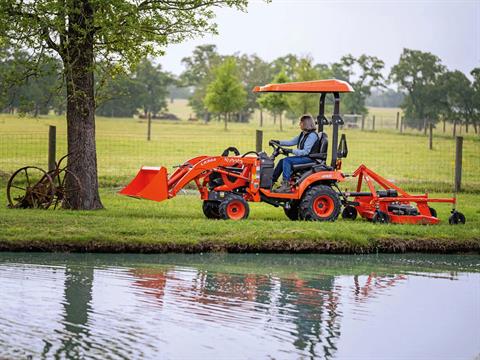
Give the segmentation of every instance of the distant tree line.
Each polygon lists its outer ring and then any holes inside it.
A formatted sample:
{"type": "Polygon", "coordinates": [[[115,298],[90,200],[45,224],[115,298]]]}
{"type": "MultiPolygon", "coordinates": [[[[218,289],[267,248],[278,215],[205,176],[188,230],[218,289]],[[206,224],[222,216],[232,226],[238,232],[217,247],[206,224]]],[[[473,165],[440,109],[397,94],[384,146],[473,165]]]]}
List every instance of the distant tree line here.
{"type": "MultiPolygon", "coordinates": [[[[367,106],[395,107],[400,106],[404,111],[406,125],[419,129],[425,128],[429,123],[448,122],[472,127],[477,134],[480,117],[480,68],[473,69],[470,74],[472,80],[460,71],[449,71],[434,54],[416,50],[404,49],[397,64],[392,68],[388,78],[384,78],[384,62],[375,56],[363,55],[356,57],[347,54],[334,64],[315,64],[312,58],[288,54],[267,63],[256,55],[236,54],[226,56],[219,54],[215,45],[201,45],[194,49],[192,55],[181,60],[186,69],[177,77],[162,70],[161,66],[144,59],[129,73],[120,72],[104,78],[100,66],[96,71],[96,113],[103,116],[120,117],[130,117],[135,114],[154,115],[167,110],[169,98],[187,98],[197,118],[205,121],[218,120],[224,121],[227,128],[227,122],[247,122],[256,110],[269,112],[282,130],[285,118],[294,120],[304,113],[315,114],[318,110],[318,99],[307,94],[264,94],[259,96],[251,91],[255,86],[264,84],[334,78],[348,81],[356,91],[343,96],[342,113],[368,114],[367,106]]],[[[29,113],[35,116],[53,111],[61,115],[65,110],[65,91],[60,62],[53,58],[42,62],[42,68],[12,83],[8,78],[11,74],[21,72],[24,65],[30,61],[28,53],[5,48],[0,51],[0,80],[2,84],[10,84],[0,89],[0,109],[5,112],[29,113]]]]}
{"type": "MultiPolygon", "coordinates": [[[[60,62],[52,57],[45,55],[40,69],[36,69],[30,73],[28,69],[32,68],[32,64],[28,64],[30,55],[24,51],[17,51],[10,49],[0,49],[0,81],[2,85],[0,89],[0,111],[11,113],[16,112],[35,116],[48,114],[51,110],[60,115],[66,112],[65,95],[65,86],[62,76],[62,66],[60,62]],[[18,78],[18,73],[24,74],[23,78],[18,78]]],[[[144,59],[130,72],[113,72],[109,68],[108,77],[101,70],[101,63],[96,71],[95,82],[96,114],[111,117],[131,117],[135,114],[142,114],[146,117],[148,113],[154,116],[160,112],[167,109],[167,100],[170,90],[175,83],[174,77],[169,73],[162,71],[161,66],[152,64],[148,59],[144,59]]]]}

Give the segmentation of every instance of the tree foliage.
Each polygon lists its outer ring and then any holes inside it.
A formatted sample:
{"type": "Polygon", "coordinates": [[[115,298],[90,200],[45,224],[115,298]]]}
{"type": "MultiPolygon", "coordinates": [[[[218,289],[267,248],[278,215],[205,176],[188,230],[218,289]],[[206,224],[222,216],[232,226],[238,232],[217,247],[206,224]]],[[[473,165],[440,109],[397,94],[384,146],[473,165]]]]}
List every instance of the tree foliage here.
{"type": "Polygon", "coordinates": [[[228,114],[234,112],[241,110],[246,103],[246,93],[238,77],[238,71],[234,58],[226,58],[223,63],[216,67],[213,71],[214,77],[214,81],[209,84],[205,98],[205,103],[209,112],[224,114],[225,129],[227,129],[228,114]]]}
{"type": "MultiPolygon", "coordinates": [[[[289,109],[287,116],[293,119],[297,119],[300,115],[309,113],[314,114],[318,111],[318,96],[311,94],[295,93],[297,94],[292,94],[288,97],[289,109]]],[[[313,64],[313,59],[309,57],[305,57],[298,60],[294,69],[293,81],[304,81],[326,79],[330,77],[330,71],[325,71],[321,73],[317,69],[313,64]]]]}
{"type": "Polygon", "coordinates": [[[356,92],[345,94],[342,106],[345,112],[353,114],[367,114],[367,110],[365,104],[367,97],[371,95],[372,89],[384,86],[384,79],[381,72],[384,67],[384,62],[375,56],[362,55],[357,58],[351,55],[341,57],[340,62],[332,64],[332,73],[335,78],[345,80],[351,84],[356,92]]]}
{"type": "Polygon", "coordinates": [[[193,52],[192,56],[182,59],[182,62],[186,69],[179,78],[184,86],[193,86],[194,90],[192,95],[189,100],[189,104],[192,108],[197,116],[209,120],[210,115],[204,101],[206,94],[208,84],[213,81],[213,76],[212,69],[216,67],[222,60],[222,58],[218,53],[215,45],[211,45],[207,44],[196,47],[193,52]]]}
{"type": "Polygon", "coordinates": [[[430,53],[417,50],[404,49],[400,57],[399,63],[393,66],[390,75],[391,80],[399,85],[399,89],[406,92],[406,95],[402,107],[405,113],[407,124],[413,127],[422,128],[426,120],[433,122],[437,121],[441,110],[442,102],[442,95],[439,89],[439,79],[445,71],[445,68],[438,57],[430,53]]]}
{"type": "MultiPolygon", "coordinates": [[[[83,0],[42,0],[32,1],[0,0],[0,38],[2,42],[12,44],[17,47],[27,49],[32,56],[39,60],[46,54],[54,54],[61,59],[66,88],[68,147],[70,168],[74,173],[81,174],[82,191],[69,193],[69,203],[75,209],[91,209],[102,208],[98,188],[95,136],[95,117],[94,75],[96,63],[108,64],[112,73],[133,66],[149,55],[162,55],[167,44],[180,42],[185,39],[215,31],[213,6],[229,6],[244,10],[248,0],[185,0],[171,1],[83,0]]],[[[67,177],[67,188],[70,183],[67,177]]]]}
{"type": "MultiPolygon", "coordinates": [[[[283,93],[277,93],[273,92],[273,93],[264,94],[258,98],[257,102],[263,108],[269,111],[276,116],[277,114],[280,119],[280,130],[283,131],[282,115],[285,111],[289,109],[289,105],[287,95],[283,93]]],[[[285,73],[281,70],[275,77],[272,82],[275,83],[285,83],[289,81],[289,80],[285,73]]]]}

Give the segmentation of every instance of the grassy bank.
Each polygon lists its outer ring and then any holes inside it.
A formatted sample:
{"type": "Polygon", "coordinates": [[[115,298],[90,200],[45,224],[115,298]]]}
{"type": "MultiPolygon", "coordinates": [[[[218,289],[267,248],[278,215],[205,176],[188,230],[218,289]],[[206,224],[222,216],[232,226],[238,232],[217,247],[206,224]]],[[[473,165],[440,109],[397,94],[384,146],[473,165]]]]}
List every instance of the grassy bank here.
{"type": "MultiPolygon", "coordinates": [[[[415,251],[440,253],[459,252],[480,252],[480,195],[466,194],[459,195],[459,209],[467,216],[467,224],[463,226],[450,226],[447,221],[450,208],[446,205],[435,206],[443,223],[435,226],[395,225],[377,225],[361,220],[353,222],[340,219],[334,223],[293,222],[286,219],[282,210],[263,204],[251,204],[251,214],[248,220],[239,222],[208,220],[204,218],[198,197],[190,195],[179,196],[172,200],[161,203],[137,200],[119,196],[111,189],[101,189],[105,210],[91,212],[57,210],[53,211],[6,209],[4,191],[0,197],[0,250],[131,252],[194,252],[217,251],[240,252],[309,252],[342,253],[399,252],[415,251]]],[[[434,194],[440,196],[449,194],[434,194]]]]}

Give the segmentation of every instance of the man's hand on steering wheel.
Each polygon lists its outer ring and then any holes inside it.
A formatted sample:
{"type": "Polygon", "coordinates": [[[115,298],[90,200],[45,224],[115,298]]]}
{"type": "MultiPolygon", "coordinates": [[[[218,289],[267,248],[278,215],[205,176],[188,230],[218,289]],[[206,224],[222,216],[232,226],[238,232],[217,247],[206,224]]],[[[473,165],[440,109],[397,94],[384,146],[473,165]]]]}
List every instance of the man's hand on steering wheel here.
{"type": "Polygon", "coordinates": [[[283,153],[283,154],[289,156],[287,155],[293,153],[293,150],[291,149],[285,148],[281,148],[283,153]]]}

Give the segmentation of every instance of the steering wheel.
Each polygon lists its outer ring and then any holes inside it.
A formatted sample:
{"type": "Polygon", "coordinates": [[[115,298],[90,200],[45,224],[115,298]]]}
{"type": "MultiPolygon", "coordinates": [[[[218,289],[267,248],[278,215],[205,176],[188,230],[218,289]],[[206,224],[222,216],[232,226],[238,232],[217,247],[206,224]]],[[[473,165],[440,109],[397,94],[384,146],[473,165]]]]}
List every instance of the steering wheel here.
{"type": "Polygon", "coordinates": [[[272,157],[275,158],[280,154],[282,154],[288,156],[288,154],[286,151],[286,149],[277,143],[274,142],[270,142],[269,145],[274,148],[274,150],[272,154],[272,157]]]}

